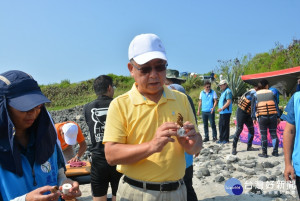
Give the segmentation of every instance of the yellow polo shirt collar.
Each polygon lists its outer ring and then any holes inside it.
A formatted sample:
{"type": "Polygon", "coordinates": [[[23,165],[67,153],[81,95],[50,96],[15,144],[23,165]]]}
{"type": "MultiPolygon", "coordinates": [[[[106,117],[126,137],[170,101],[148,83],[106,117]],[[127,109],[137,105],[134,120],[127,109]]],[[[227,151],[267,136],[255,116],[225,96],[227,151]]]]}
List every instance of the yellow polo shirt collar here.
{"type": "MultiPolygon", "coordinates": [[[[138,84],[134,83],[131,89],[128,93],[129,96],[131,100],[134,105],[148,104],[149,105],[156,104],[156,103],[150,100],[149,100],[139,92],[136,86],[138,84]]],[[[176,98],[174,94],[173,94],[171,90],[164,85],[163,87],[164,89],[162,96],[158,103],[159,104],[167,102],[168,98],[170,100],[176,100],[176,98]]]]}

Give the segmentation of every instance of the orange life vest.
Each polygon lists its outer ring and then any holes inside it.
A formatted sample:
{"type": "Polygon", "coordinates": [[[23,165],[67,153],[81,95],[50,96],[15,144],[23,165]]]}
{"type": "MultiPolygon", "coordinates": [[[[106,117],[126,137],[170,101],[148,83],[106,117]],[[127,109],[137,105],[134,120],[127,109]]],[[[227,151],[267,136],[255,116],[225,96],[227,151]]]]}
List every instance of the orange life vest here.
{"type": "Polygon", "coordinates": [[[249,114],[251,114],[251,101],[246,98],[246,95],[251,91],[247,91],[249,92],[244,93],[241,98],[240,98],[238,103],[238,107],[244,111],[249,114]]]}
{"type": "Polygon", "coordinates": [[[267,89],[263,89],[256,92],[257,101],[256,108],[256,115],[257,117],[262,115],[266,115],[277,114],[276,105],[274,104],[276,104],[274,100],[274,95],[272,91],[267,89]]]}

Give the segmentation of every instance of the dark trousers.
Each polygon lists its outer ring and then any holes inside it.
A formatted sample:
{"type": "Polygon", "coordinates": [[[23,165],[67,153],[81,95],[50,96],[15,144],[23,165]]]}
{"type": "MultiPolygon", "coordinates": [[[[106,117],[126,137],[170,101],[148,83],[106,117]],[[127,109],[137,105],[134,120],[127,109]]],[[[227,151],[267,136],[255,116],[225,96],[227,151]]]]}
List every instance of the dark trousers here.
{"type": "Polygon", "coordinates": [[[186,168],[185,173],[184,179],[183,177],[186,186],[187,192],[187,201],[198,201],[197,196],[194,190],[192,181],[193,175],[193,165],[189,166],[191,167],[186,168]]]}
{"type": "Polygon", "coordinates": [[[278,149],[279,141],[277,135],[277,114],[272,114],[274,115],[263,115],[258,117],[259,126],[261,135],[261,144],[263,153],[267,153],[267,148],[268,144],[267,139],[267,130],[268,128],[272,139],[273,148],[273,152],[276,153],[278,153],[278,149]]]}
{"type": "Polygon", "coordinates": [[[210,123],[212,130],[213,134],[213,138],[216,139],[217,137],[217,132],[215,122],[215,112],[211,113],[212,112],[202,112],[202,117],[204,126],[205,138],[205,139],[209,139],[208,121],[209,119],[210,123]]]}
{"type": "Polygon", "coordinates": [[[91,179],[91,188],[93,197],[99,197],[107,195],[107,191],[109,187],[109,183],[110,184],[112,191],[112,195],[115,196],[118,188],[119,181],[122,175],[123,174],[119,173],[116,169],[116,166],[110,166],[107,162],[105,158],[103,158],[103,155],[93,154],[92,155],[91,174],[90,172],[91,179]]]}
{"type": "Polygon", "coordinates": [[[298,193],[299,199],[300,197],[300,176],[299,178],[296,174],[296,185],[298,193]]]}
{"type": "Polygon", "coordinates": [[[236,148],[238,143],[239,137],[243,129],[244,123],[247,127],[249,132],[248,135],[248,147],[250,147],[252,146],[252,142],[254,137],[254,131],[253,122],[250,114],[246,113],[246,112],[239,108],[238,108],[236,112],[236,119],[237,123],[236,130],[233,141],[233,148],[236,148]]]}
{"type": "Polygon", "coordinates": [[[231,113],[227,113],[225,114],[220,114],[219,123],[219,133],[220,137],[219,140],[222,141],[229,141],[230,122],[230,119],[231,113]]]}

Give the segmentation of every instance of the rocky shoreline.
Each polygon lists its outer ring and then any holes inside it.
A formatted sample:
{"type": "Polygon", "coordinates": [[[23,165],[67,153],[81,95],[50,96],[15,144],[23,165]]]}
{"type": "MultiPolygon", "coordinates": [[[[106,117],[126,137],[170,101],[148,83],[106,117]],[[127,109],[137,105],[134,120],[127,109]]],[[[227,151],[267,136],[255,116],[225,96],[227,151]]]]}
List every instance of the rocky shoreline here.
{"type": "MultiPolygon", "coordinates": [[[[253,145],[258,151],[246,151],[247,145],[244,143],[238,142],[237,155],[231,155],[232,140],[235,130],[234,126],[230,130],[230,143],[222,145],[217,144],[211,141],[205,142],[204,147],[198,156],[194,158],[194,179],[193,177],[194,188],[199,200],[243,200],[274,200],[278,201],[283,200],[298,200],[298,195],[294,185],[285,182],[283,175],[284,167],[283,151],[281,147],[279,150],[279,157],[275,157],[270,155],[267,159],[256,156],[261,152],[261,146],[253,145]],[[235,178],[240,182],[242,189],[242,195],[237,195],[231,190],[226,189],[227,183],[231,178],[235,178]]],[[[55,122],[74,121],[79,124],[89,146],[90,142],[90,138],[88,129],[83,114],[83,106],[77,106],[68,110],[52,111],[50,113],[55,122]]],[[[83,194],[79,200],[92,200],[90,188],[89,184],[80,186],[83,194]]],[[[88,160],[90,154],[89,147],[82,159],[88,160]]],[[[203,135],[203,124],[199,126],[200,133],[203,135]]],[[[272,148],[270,146],[267,151],[271,152],[272,148]]]]}

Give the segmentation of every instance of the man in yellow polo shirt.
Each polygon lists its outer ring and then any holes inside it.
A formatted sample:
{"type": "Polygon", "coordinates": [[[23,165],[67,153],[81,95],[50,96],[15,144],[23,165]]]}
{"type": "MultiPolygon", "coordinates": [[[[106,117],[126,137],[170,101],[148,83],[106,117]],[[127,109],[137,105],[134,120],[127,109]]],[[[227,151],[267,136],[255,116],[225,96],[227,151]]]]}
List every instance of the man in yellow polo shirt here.
{"type": "Polygon", "coordinates": [[[181,201],[187,201],[186,188],[182,179],[185,172],[185,164],[184,151],[190,154],[195,154],[199,152],[202,147],[202,138],[197,129],[194,116],[189,102],[186,96],[179,92],[171,90],[164,86],[166,75],[167,58],[164,47],[160,39],[154,34],[142,34],[135,37],[131,42],[129,48],[129,59],[128,68],[135,81],[134,85],[130,91],[114,99],[110,105],[107,116],[104,137],[106,159],[110,165],[117,165],[117,170],[124,174],[124,178],[120,180],[117,196],[117,200],[144,201],[160,200],[181,201]],[[183,117],[183,127],[185,131],[184,136],[179,136],[178,131],[181,127],[176,123],[180,115],[183,117]]]}

